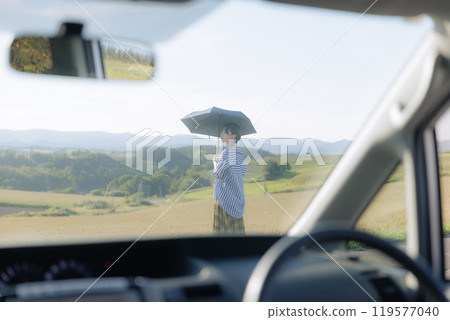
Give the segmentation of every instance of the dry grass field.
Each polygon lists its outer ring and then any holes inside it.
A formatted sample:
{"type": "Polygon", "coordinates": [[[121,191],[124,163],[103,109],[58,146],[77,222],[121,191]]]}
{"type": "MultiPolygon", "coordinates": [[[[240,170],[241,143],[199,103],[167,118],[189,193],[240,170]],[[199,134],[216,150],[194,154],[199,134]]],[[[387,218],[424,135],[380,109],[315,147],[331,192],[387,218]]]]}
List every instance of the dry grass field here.
{"type": "MultiPolygon", "coordinates": [[[[59,243],[120,239],[135,239],[145,231],[144,237],[167,237],[195,235],[208,235],[212,234],[213,214],[213,202],[210,190],[197,192],[195,197],[191,197],[187,194],[172,206],[175,196],[158,205],[150,206],[131,206],[125,202],[125,198],[51,193],[8,190],[0,190],[0,208],[9,204],[34,206],[45,205],[58,206],[76,211],[76,215],[60,216],[40,216],[0,215],[0,240],[3,246],[12,246],[24,244],[59,243]],[[114,210],[108,209],[93,210],[77,206],[84,201],[105,202],[113,206],[114,210]],[[207,196],[202,199],[196,198],[201,192],[207,196]]],[[[406,239],[406,208],[403,179],[401,177],[385,184],[356,225],[357,229],[362,230],[392,239],[406,239]]],[[[245,224],[247,234],[284,234],[293,224],[292,219],[266,194],[255,190],[246,195],[245,224]]],[[[273,193],[272,195],[291,216],[298,219],[319,189],[301,191],[273,193]]],[[[450,176],[444,175],[442,179],[444,221],[446,229],[450,222],[450,176]]],[[[248,188],[255,188],[249,184],[248,188]]]]}
{"type": "MultiPolygon", "coordinates": [[[[165,204],[161,206],[147,207],[119,207],[115,213],[103,214],[84,214],[61,217],[49,217],[45,216],[25,217],[11,215],[0,217],[0,242],[4,245],[74,242],[96,240],[119,239],[134,239],[148,229],[143,237],[159,237],[193,235],[208,235],[212,234],[213,214],[213,199],[200,199],[202,200],[182,201],[173,204],[165,204]]],[[[246,201],[245,222],[247,234],[278,234],[286,232],[293,222],[268,195],[261,194],[247,196],[246,201]]],[[[294,218],[298,218],[312,198],[316,191],[297,192],[274,194],[273,196],[294,218]]],[[[58,195],[64,197],[58,202],[65,203],[75,200],[69,195],[58,195]]],[[[0,190],[0,200],[4,191],[0,190]]],[[[77,196],[76,200],[80,201],[77,196]]]]}
{"type": "MultiPolygon", "coordinates": [[[[109,197],[86,195],[69,194],[45,192],[37,192],[13,190],[1,190],[0,191],[0,205],[17,204],[35,206],[49,205],[54,206],[60,206],[69,207],[86,200],[97,201],[111,201],[111,198],[109,197]]],[[[114,201],[121,204],[125,198],[118,197],[114,197],[114,201]]]]}
{"type": "Polygon", "coordinates": [[[386,183],[380,190],[369,206],[367,208],[356,225],[356,229],[379,235],[386,238],[400,240],[405,239],[406,235],[406,204],[404,180],[386,183]]]}

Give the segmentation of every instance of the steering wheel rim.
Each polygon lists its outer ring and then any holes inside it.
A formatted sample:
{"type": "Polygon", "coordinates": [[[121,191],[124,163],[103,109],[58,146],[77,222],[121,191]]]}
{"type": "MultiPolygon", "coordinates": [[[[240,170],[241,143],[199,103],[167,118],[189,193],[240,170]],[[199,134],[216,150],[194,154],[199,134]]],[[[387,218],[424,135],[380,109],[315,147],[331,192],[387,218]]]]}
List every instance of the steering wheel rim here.
{"type": "Polygon", "coordinates": [[[271,281],[284,262],[302,247],[306,246],[317,245],[321,243],[333,241],[357,241],[370,246],[384,253],[399,263],[409,271],[415,275],[421,286],[425,289],[432,301],[440,302],[444,302],[448,301],[443,293],[443,289],[441,285],[430,270],[429,266],[421,260],[414,261],[402,251],[386,241],[368,234],[353,230],[328,230],[301,237],[284,237],[278,241],[265,253],[256,266],[250,277],[245,290],[243,298],[243,302],[259,302],[264,296],[271,281]]]}

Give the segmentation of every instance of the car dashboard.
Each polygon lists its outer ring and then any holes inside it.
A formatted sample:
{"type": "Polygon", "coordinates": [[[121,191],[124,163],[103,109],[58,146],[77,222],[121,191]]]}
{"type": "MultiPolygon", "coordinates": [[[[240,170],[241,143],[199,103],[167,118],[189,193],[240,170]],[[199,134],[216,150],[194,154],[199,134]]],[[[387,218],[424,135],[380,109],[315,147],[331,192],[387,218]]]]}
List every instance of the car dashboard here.
{"type": "MultiPolygon", "coordinates": [[[[135,243],[123,242],[36,246],[0,249],[0,301],[119,301],[192,302],[203,301],[220,302],[241,301],[249,278],[262,255],[278,240],[279,236],[255,237],[220,237],[143,240],[135,243]]],[[[309,254],[293,258],[275,280],[272,289],[271,301],[337,301],[341,299],[352,301],[371,301],[360,288],[328,258],[319,251],[312,250],[309,254]]],[[[416,295],[405,286],[406,272],[398,266],[377,267],[360,258],[360,253],[339,251],[346,270],[378,301],[407,301],[416,300],[416,295]]]]}

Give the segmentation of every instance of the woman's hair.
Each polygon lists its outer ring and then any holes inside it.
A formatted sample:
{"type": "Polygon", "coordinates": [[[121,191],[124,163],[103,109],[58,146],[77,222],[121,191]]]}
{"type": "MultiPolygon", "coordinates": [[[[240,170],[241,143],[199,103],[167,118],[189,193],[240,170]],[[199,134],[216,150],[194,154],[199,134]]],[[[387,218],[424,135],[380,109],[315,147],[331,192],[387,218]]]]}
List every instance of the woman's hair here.
{"type": "Polygon", "coordinates": [[[227,123],[223,126],[223,131],[224,129],[227,134],[231,134],[236,135],[236,137],[235,139],[237,143],[239,141],[241,137],[240,128],[236,123],[227,123]]]}

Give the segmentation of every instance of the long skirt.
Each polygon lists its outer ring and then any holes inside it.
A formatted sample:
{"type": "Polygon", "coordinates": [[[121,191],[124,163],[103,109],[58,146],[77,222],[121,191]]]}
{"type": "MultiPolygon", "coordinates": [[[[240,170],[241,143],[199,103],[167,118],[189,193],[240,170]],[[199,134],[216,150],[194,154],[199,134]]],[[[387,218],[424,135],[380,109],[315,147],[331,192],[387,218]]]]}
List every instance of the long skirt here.
{"type": "Polygon", "coordinates": [[[233,217],[226,213],[224,209],[221,207],[217,201],[214,201],[214,217],[213,230],[213,234],[245,234],[244,218],[237,218],[233,217]]]}

